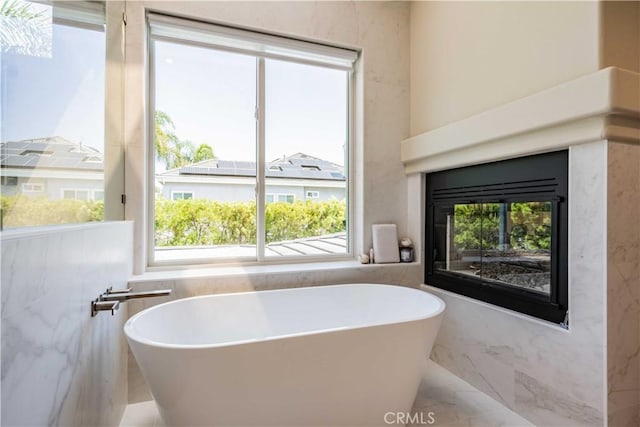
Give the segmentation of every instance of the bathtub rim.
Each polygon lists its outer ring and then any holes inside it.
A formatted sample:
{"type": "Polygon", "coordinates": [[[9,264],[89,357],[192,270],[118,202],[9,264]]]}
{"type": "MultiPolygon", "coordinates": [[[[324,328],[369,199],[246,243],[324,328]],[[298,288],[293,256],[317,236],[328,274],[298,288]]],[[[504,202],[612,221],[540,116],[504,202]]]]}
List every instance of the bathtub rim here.
{"type": "Polygon", "coordinates": [[[446,308],[446,304],[441,298],[434,294],[421,289],[398,285],[363,283],[350,283],[348,284],[324,285],[254,291],[238,292],[231,292],[216,294],[199,295],[170,301],[147,308],[135,314],[126,321],[123,330],[127,340],[150,347],[168,349],[208,349],[232,347],[242,345],[322,334],[328,333],[349,331],[375,327],[415,322],[440,317],[446,308]],[[132,326],[136,319],[148,312],[169,305],[192,300],[210,298],[219,296],[251,294],[258,292],[273,292],[299,290],[318,287],[324,288],[353,286],[360,285],[377,286],[391,288],[402,288],[418,292],[427,295],[437,303],[438,307],[427,315],[408,318],[400,318],[396,321],[356,325],[347,327],[329,328],[297,333],[271,336],[264,338],[229,341],[221,343],[195,344],[174,344],[151,340],[134,333],[132,326]]]}

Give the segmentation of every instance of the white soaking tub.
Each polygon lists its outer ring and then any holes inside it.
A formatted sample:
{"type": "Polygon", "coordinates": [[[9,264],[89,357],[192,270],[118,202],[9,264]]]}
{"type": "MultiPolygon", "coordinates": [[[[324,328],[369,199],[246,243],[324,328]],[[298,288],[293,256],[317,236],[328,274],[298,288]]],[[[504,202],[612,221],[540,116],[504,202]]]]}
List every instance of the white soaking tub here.
{"type": "Polygon", "coordinates": [[[204,296],[177,300],[149,308],[130,318],[124,328],[131,349],[150,388],[163,420],[170,426],[255,425],[385,426],[385,414],[410,412],[421,379],[422,369],[434,342],[445,306],[442,300],[421,290],[389,285],[350,284],[204,296]]]}

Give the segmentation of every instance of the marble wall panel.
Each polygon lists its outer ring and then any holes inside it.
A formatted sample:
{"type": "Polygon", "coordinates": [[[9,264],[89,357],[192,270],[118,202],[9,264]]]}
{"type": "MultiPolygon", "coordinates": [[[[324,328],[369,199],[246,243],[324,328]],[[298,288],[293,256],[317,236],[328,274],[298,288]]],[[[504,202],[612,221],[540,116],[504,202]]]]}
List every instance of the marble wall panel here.
{"type": "Polygon", "coordinates": [[[63,425],[67,426],[118,425],[127,402],[127,350],[122,330],[127,308],[120,309],[115,316],[103,313],[94,318],[90,317],[90,302],[108,287],[124,288],[131,273],[132,224],[125,222],[53,227],[35,232],[5,231],[2,236],[2,329],[1,338],[2,360],[1,375],[2,425],[11,426],[63,425]]]}
{"type": "Polygon", "coordinates": [[[640,424],[640,265],[640,159],[640,146],[610,142],[607,154],[608,163],[607,198],[608,205],[607,236],[608,241],[607,250],[607,372],[608,418],[610,426],[636,426],[640,424]]]}

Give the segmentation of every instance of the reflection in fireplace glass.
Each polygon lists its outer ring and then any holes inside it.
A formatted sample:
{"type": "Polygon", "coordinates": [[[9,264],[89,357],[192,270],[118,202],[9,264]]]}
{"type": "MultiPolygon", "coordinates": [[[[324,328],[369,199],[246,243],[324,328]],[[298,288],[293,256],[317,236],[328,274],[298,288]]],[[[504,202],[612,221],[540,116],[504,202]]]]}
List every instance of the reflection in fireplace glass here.
{"type": "Polygon", "coordinates": [[[434,268],[439,271],[458,275],[478,277],[486,282],[526,289],[549,296],[551,287],[551,269],[552,203],[548,201],[526,201],[525,202],[491,203],[439,204],[434,215],[435,236],[434,268]]]}

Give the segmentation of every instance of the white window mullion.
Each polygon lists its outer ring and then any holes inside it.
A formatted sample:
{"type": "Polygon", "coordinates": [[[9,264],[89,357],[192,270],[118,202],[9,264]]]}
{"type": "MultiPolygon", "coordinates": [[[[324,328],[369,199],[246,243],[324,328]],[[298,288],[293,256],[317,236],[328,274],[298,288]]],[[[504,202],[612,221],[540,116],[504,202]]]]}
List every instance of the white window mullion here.
{"type": "MultiPolygon", "coordinates": [[[[356,103],[355,102],[356,96],[355,71],[350,71],[347,76],[347,89],[348,93],[347,97],[348,101],[347,108],[347,133],[346,138],[347,142],[346,146],[345,173],[349,177],[346,189],[347,193],[347,213],[346,217],[347,223],[347,253],[352,256],[357,252],[355,247],[356,225],[354,219],[356,215],[355,210],[356,203],[355,178],[356,174],[354,169],[356,155],[355,144],[356,137],[355,116],[356,103]]],[[[361,202],[360,206],[364,205],[361,202]]]]}
{"type": "Polygon", "coordinates": [[[265,166],[266,162],[265,143],[265,120],[266,116],[265,107],[265,58],[257,58],[257,87],[256,114],[257,132],[256,175],[257,179],[256,204],[257,213],[256,211],[257,258],[260,262],[264,260],[265,256],[266,233],[265,210],[265,166]]]}
{"type": "Polygon", "coordinates": [[[155,141],[155,119],[156,103],[155,105],[156,84],[155,80],[156,74],[155,66],[151,65],[155,63],[155,43],[150,40],[147,47],[148,51],[148,67],[149,85],[146,93],[148,110],[147,125],[147,152],[150,153],[147,157],[147,181],[146,196],[147,200],[146,207],[147,223],[146,221],[147,239],[147,265],[154,265],[156,252],[155,247],[155,184],[156,180],[155,175],[155,160],[156,156],[155,141]]]}

